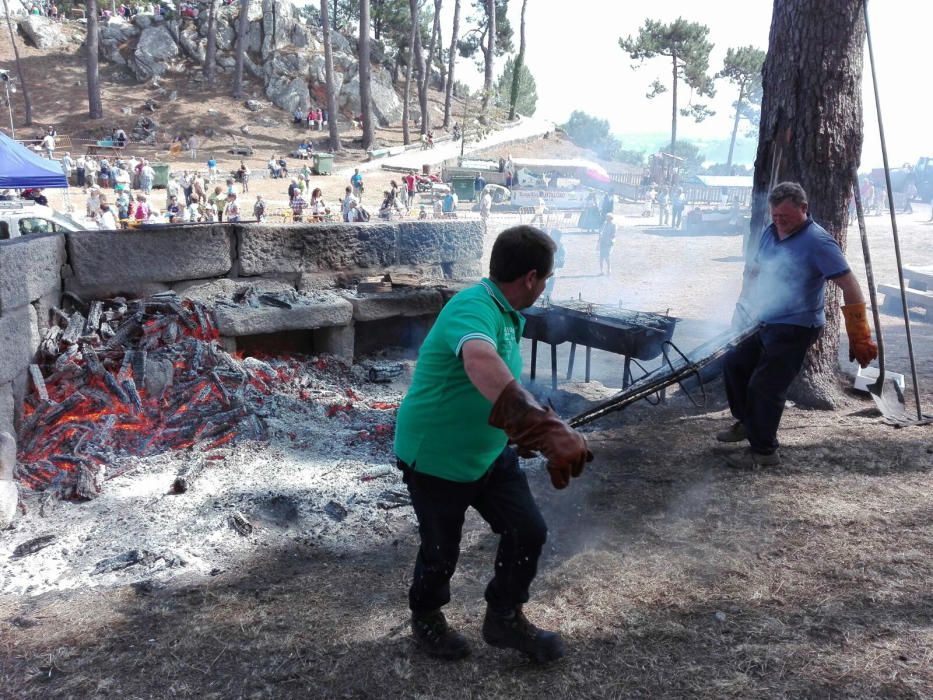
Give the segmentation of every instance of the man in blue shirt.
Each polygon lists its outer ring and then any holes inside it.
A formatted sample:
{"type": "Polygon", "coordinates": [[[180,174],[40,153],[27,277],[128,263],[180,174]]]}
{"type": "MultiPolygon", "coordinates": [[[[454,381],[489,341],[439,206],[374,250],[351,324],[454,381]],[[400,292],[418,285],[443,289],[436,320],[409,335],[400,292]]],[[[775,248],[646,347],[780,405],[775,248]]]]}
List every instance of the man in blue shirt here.
{"type": "Polygon", "coordinates": [[[363,178],[358,169],[355,169],[353,174],[350,179],[351,185],[353,189],[353,194],[360,201],[364,190],[363,178]]]}
{"type": "Polygon", "coordinates": [[[779,464],[777,433],[789,387],[802,368],[808,349],[819,337],[825,324],[825,282],[830,279],[842,290],[844,303],[842,308],[849,340],[850,358],[864,367],[878,355],[867,321],[864,298],[837,242],[809,216],[806,191],[797,183],[786,182],[776,185],[769,196],[772,223],[763,231],[754,257],[747,262],[733,324],[742,327],[758,324],[757,332],[726,355],[723,372],[727,396],[735,424],[715,437],[722,442],[749,441],[749,450],[726,458],[731,467],[751,469],[779,464]]]}

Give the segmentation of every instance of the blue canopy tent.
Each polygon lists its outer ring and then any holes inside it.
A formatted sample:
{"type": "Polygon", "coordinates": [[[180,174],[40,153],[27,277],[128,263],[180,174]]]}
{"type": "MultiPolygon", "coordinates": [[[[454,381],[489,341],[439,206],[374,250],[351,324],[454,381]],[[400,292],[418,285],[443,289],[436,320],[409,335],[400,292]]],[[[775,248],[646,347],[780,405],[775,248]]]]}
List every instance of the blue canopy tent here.
{"type": "Polygon", "coordinates": [[[0,189],[57,188],[67,188],[68,184],[59,161],[45,159],[0,132],[0,189]]]}

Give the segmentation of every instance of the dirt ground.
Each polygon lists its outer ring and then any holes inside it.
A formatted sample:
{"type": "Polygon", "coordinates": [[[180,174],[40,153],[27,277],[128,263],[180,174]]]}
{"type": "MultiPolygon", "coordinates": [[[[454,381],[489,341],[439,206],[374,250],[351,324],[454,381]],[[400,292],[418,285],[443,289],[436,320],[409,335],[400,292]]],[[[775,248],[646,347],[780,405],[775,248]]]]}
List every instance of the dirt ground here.
{"type": "MultiPolygon", "coordinates": [[[[540,462],[527,463],[529,478],[549,524],[550,535],[527,611],[532,620],[565,635],[569,657],[547,669],[531,666],[516,654],[487,648],[481,640],[482,592],[491,568],[496,539],[474,513],[467,522],[448,618],[471,638],[475,653],[466,661],[446,665],[423,657],[412,647],[407,634],[406,588],[418,544],[409,506],[380,512],[370,505],[380,525],[348,541],[314,539],[301,518],[281,529],[271,526],[241,547],[236,564],[212,575],[183,570],[167,582],[144,576],[124,584],[0,597],[0,687],[5,697],[541,697],[694,697],[933,698],[933,507],[933,443],[929,429],[887,427],[867,398],[846,392],[836,412],[815,412],[789,406],[781,430],[784,465],[766,472],[740,473],[726,468],[712,434],[730,421],[718,382],[705,408],[695,408],[677,391],[661,407],[641,404],[590,425],[586,432],[598,459],[566,492],[552,491],[540,462]]],[[[698,319],[724,320],[741,266],[736,237],[662,235],[648,221],[626,216],[610,278],[594,276],[595,240],[585,234],[568,235],[568,262],[554,293],[647,308],[667,307],[696,330],[698,319]]],[[[574,413],[619,386],[618,358],[597,353],[592,384],[565,380],[551,398],[565,416],[574,413]]],[[[901,222],[906,259],[931,263],[926,207],[901,222]]],[[[933,400],[932,325],[918,316],[913,326],[926,410],[933,400]]],[[[870,219],[879,280],[892,278],[885,219],[870,219]]],[[[895,316],[884,315],[892,367],[905,371],[904,335],[895,316]]],[[[332,495],[309,473],[303,497],[313,504],[332,495]]],[[[0,534],[8,546],[22,541],[40,524],[0,534]]],[[[392,464],[387,446],[374,459],[392,464]]],[[[496,227],[513,222],[503,214],[496,227]]],[[[280,485],[266,484],[270,497],[280,485]]]]}
{"type": "MultiPolygon", "coordinates": [[[[661,406],[637,405],[596,422],[585,430],[597,460],[565,491],[552,491],[540,461],[526,462],[530,481],[549,526],[549,538],[526,612],[534,622],[564,634],[569,656],[551,667],[533,667],[518,655],[486,647],[480,638],[485,584],[491,572],[496,540],[475,513],[468,518],[448,616],[475,646],[471,658],[451,665],[430,660],[416,652],[408,638],[406,592],[418,541],[410,506],[381,511],[365,499],[355,504],[374,525],[351,536],[319,538],[304,518],[262,526],[246,542],[232,530],[217,533],[217,545],[235,552],[235,565],[206,573],[184,566],[169,580],[141,573],[119,583],[31,594],[0,593],[0,696],[14,698],[230,698],[507,698],[520,697],[631,698],[933,698],[933,440],[930,427],[895,429],[884,424],[869,398],[844,390],[838,410],[816,412],[789,405],[781,428],[783,466],[749,474],[727,469],[712,435],[730,422],[720,383],[713,383],[706,407],[697,408],[675,390],[661,406]]],[[[595,237],[568,230],[567,259],[552,295],[669,313],[683,319],[674,340],[686,350],[728,323],[742,268],[738,236],[689,236],[663,229],[625,208],[610,276],[598,276],[595,237]]],[[[565,379],[550,397],[563,415],[572,415],[621,386],[621,364],[616,356],[594,351],[593,383],[565,379]]],[[[898,219],[906,263],[933,265],[929,206],[898,219]]],[[[933,413],[933,323],[916,313],[912,329],[925,410],[933,413]]],[[[878,282],[896,282],[888,220],[872,216],[868,221],[878,282]]],[[[903,326],[898,315],[883,314],[890,368],[909,375],[903,326]]],[[[315,506],[335,497],[333,485],[310,472],[299,479],[299,496],[315,506]]],[[[43,520],[35,511],[16,528],[0,533],[2,552],[43,531],[43,520]]],[[[849,260],[863,279],[856,233],[850,229],[849,260]]],[[[494,214],[487,253],[495,231],[518,221],[515,215],[494,214]]],[[[127,499],[124,516],[132,524],[151,517],[127,499]]],[[[92,554],[107,547],[106,531],[81,544],[92,554]]],[[[259,446],[256,461],[276,459],[283,445],[259,446]]],[[[284,481],[255,486],[271,498],[284,491],[284,481]]],[[[377,464],[392,465],[386,445],[370,456],[377,464]]],[[[94,502],[58,506],[84,511],[98,507],[94,502]]],[[[396,473],[388,472],[386,486],[403,489],[396,473]]],[[[312,461],[298,449],[288,463],[312,461]]],[[[132,472],[112,482],[132,485],[132,472]]],[[[559,361],[566,368],[567,347],[560,347],[559,361]]],[[[238,466],[249,477],[249,460],[238,466]]]]}

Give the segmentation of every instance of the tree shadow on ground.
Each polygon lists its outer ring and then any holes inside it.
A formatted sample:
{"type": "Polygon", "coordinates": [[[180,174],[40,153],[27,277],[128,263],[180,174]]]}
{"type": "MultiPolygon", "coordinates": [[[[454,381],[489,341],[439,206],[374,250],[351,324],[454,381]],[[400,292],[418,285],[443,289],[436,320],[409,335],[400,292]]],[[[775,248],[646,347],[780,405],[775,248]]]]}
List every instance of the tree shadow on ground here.
{"type": "Polygon", "coordinates": [[[4,603],[0,682],[11,696],[266,697],[544,697],[923,697],[933,687],[928,630],[933,621],[930,550],[933,512],[927,501],[932,470],[926,433],[897,431],[871,469],[859,459],[878,452],[878,423],[865,418],[819,442],[819,432],[839,423],[837,414],[792,410],[786,418],[784,467],[759,473],[727,470],[711,451],[713,432],[727,421],[720,410],[697,412],[675,395],[664,407],[639,406],[599,423],[587,434],[597,458],[565,491],[550,490],[539,462],[528,473],[551,531],[528,611],[533,620],[565,634],[571,658],[544,669],[531,666],[515,653],[487,648],[480,639],[483,588],[490,574],[496,539],[475,515],[468,519],[448,617],[469,637],[476,653],[466,661],[447,665],[421,656],[408,640],[406,593],[417,544],[413,527],[394,539],[375,537],[351,552],[294,541],[262,550],[216,577],[179,578],[167,585],[143,581],[116,589],[56,593],[4,603]]]}

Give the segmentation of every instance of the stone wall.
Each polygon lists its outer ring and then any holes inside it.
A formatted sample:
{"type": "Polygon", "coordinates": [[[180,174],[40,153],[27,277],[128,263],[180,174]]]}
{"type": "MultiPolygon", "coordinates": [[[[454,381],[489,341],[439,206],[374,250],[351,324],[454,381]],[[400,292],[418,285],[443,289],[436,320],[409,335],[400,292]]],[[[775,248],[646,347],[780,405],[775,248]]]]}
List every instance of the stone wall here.
{"type": "MultiPolygon", "coordinates": [[[[360,278],[395,271],[415,272],[438,280],[479,277],[484,233],[479,222],[421,221],[392,223],[291,225],[213,224],[145,229],[129,232],[86,231],[30,237],[0,242],[0,431],[11,429],[27,385],[28,366],[50,321],[51,306],[59,306],[63,290],[86,300],[122,295],[134,298],[173,288],[181,294],[206,286],[227,292],[234,282],[215,283],[219,279],[263,282],[277,289],[295,289],[307,293],[327,290],[317,311],[306,310],[304,327],[323,313],[327,320],[319,324],[324,342],[340,355],[353,355],[353,321],[368,321],[389,316],[434,315],[443,302],[405,294],[371,303],[360,302],[348,291],[345,298],[335,298],[334,288],[349,286],[360,278]]],[[[264,319],[235,317],[225,320],[233,335],[244,322],[255,332],[283,324],[264,319]]]]}
{"type": "Polygon", "coordinates": [[[50,234],[24,238],[18,238],[0,243],[0,431],[13,432],[15,408],[20,406],[27,387],[27,371],[43,334],[50,324],[50,307],[59,305],[62,288],[62,269],[66,262],[65,240],[61,234],[50,234]]]}

